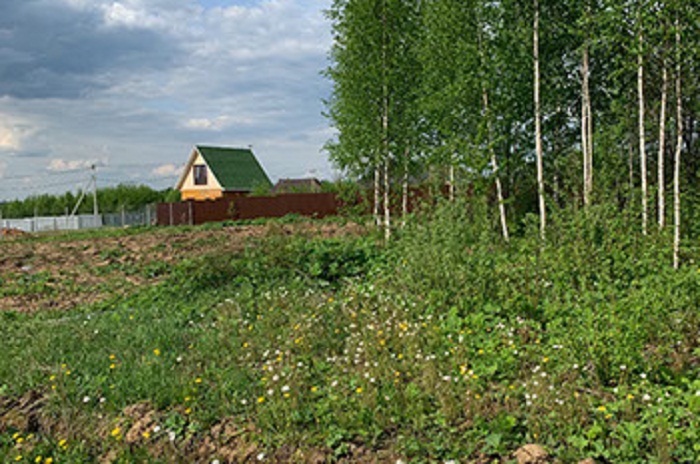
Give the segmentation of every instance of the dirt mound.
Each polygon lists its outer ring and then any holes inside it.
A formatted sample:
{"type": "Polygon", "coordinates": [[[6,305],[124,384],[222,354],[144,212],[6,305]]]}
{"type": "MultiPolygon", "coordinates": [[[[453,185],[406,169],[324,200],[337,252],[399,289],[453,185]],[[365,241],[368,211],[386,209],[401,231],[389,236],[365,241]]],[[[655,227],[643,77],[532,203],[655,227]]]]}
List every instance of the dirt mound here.
{"type": "Polygon", "coordinates": [[[271,223],[267,224],[200,229],[158,228],[127,235],[115,230],[114,235],[85,238],[74,234],[65,234],[46,236],[32,236],[26,240],[8,240],[1,244],[0,263],[0,284],[8,289],[0,293],[0,310],[27,312],[52,309],[64,310],[74,307],[77,303],[90,304],[121,295],[129,294],[142,285],[151,285],[160,281],[172,266],[183,260],[210,255],[230,254],[243,250],[253,240],[277,234],[327,238],[361,234],[364,228],[356,224],[347,224],[303,222],[291,224],[271,223]]]}
{"type": "Polygon", "coordinates": [[[10,228],[0,228],[0,236],[5,238],[6,237],[20,237],[30,235],[29,233],[22,231],[18,229],[10,228]]]}

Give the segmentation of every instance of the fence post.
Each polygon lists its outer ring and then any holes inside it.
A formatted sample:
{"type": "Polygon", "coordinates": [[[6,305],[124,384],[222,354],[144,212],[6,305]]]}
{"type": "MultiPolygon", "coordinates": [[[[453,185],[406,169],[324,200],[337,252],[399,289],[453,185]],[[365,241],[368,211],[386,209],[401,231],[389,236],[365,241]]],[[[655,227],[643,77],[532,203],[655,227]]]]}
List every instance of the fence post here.
{"type": "Polygon", "coordinates": [[[172,226],[173,226],[173,203],[169,203],[169,225],[172,226]]]}
{"type": "Polygon", "coordinates": [[[192,202],[190,200],[188,203],[188,204],[189,225],[192,226],[194,223],[192,202]]]}
{"type": "Polygon", "coordinates": [[[123,204],[121,206],[121,227],[123,228],[125,224],[125,208],[123,204]]]}
{"type": "Polygon", "coordinates": [[[151,205],[146,205],[145,208],[145,226],[150,226],[151,224],[150,211],[151,213],[151,205]]]}

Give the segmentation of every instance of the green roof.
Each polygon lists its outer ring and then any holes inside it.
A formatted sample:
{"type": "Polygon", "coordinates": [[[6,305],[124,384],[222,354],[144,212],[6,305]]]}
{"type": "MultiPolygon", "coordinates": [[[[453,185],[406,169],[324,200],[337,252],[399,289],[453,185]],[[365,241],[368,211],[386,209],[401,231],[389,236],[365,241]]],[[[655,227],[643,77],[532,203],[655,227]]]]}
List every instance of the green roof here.
{"type": "Polygon", "coordinates": [[[273,185],[253,153],[251,149],[244,149],[217,147],[197,146],[196,148],[205,160],[210,169],[225,191],[238,190],[249,191],[259,186],[269,186],[273,185]]]}

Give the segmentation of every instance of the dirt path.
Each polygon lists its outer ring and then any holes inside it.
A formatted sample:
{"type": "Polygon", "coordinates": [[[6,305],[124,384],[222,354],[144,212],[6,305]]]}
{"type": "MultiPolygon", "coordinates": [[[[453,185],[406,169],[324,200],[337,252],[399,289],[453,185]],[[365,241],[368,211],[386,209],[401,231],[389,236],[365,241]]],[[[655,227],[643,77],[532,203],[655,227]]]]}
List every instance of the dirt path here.
{"type": "Polygon", "coordinates": [[[129,293],[139,286],[158,282],[171,266],[184,259],[240,251],[250,243],[250,239],[276,234],[303,234],[311,236],[333,237],[361,233],[362,227],[354,224],[315,223],[311,222],[282,225],[277,223],[205,229],[158,228],[130,235],[119,234],[87,238],[72,235],[19,237],[0,241],[0,311],[9,310],[28,312],[50,309],[68,309],[80,304],[97,302],[116,295],[129,293]]]}

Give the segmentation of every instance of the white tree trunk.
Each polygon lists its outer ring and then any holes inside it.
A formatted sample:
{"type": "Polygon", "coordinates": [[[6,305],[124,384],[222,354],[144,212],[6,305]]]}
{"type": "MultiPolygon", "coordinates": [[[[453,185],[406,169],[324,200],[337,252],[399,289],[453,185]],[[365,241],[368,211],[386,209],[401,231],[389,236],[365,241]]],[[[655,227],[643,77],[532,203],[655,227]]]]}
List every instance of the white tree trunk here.
{"type": "Polygon", "coordinates": [[[502,185],[499,174],[499,169],[496,154],[492,144],[492,129],[491,125],[488,92],[484,88],[483,93],[484,116],[487,118],[488,134],[489,139],[488,141],[492,167],[494,172],[497,195],[497,199],[499,207],[499,213],[503,237],[506,242],[509,242],[509,233],[505,205],[504,201],[502,185]]]}
{"type": "Polygon", "coordinates": [[[405,227],[408,213],[408,184],[409,178],[408,159],[410,155],[410,148],[407,148],[405,153],[404,168],[402,187],[402,227],[405,227]]]}
{"type": "Polygon", "coordinates": [[[679,255],[680,247],[681,211],[680,184],[680,168],[683,140],[683,119],[682,96],[682,75],[681,52],[681,39],[679,19],[676,16],[676,52],[677,56],[676,77],[676,106],[677,112],[676,116],[677,136],[676,147],[674,161],[674,232],[673,255],[673,264],[675,269],[679,269],[680,261],[679,255]]]}
{"type": "Polygon", "coordinates": [[[665,58],[664,60],[662,74],[662,89],[659,128],[659,145],[657,165],[658,171],[658,225],[660,230],[664,228],[665,224],[665,187],[664,160],[665,148],[666,126],[666,113],[668,85],[668,73],[665,58]]]}
{"type": "Polygon", "coordinates": [[[391,224],[390,201],[389,161],[387,157],[384,164],[384,216],[385,238],[388,242],[391,237],[391,224]]]}
{"type": "Polygon", "coordinates": [[[592,115],[589,78],[590,74],[588,43],[584,47],[582,62],[582,103],[581,126],[581,131],[583,162],[583,198],[585,206],[590,206],[593,187],[593,165],[592,160],[593,156],[592,123],[592,115]]]}
{"type": "Polygon", "coordinates": [[[374,195],[373,214],[376,226],[378,227],[381,225],[380,212],[380,178],[381,176],[379,163],[375,164],[374,175],[374,195]]]}
{"type": "Polygon", "coordinates": [[[637,65],[639,116],[639,137],[640,165],[642,204],[642,233],[646,236],[648,228],[648,196],[647,173],[647,163],[645,133],[645,112],[644,89],[644,61],[642,52],[644,41],[642,33],[640,28],[639,38],[638,67],[637,65]]]}
{"type": "Polygon", "coordinates": [[[544,193],[543,152],[541,130],[540,86],[539,46],[539,0],[534,0],[534,4],[535,12],[534,16],[533,37],[534,73],[534,93],[535,115],[535,128],[537,167],[537,178],[539,203],[540,221],[540,234],[542,239],[545,240],[546,220],[546,209],[544,193]]]}
{"type": "Polygon", "coordinates": [[[452,157],[450,161],[449,174],[449,198],[450,202],[454,202],[455,198],[455,174],[454,157],[452,157]]]}

